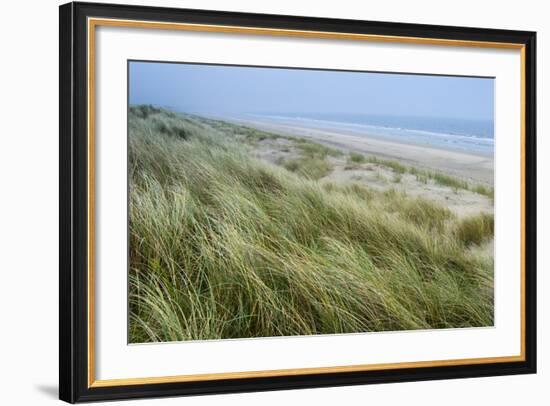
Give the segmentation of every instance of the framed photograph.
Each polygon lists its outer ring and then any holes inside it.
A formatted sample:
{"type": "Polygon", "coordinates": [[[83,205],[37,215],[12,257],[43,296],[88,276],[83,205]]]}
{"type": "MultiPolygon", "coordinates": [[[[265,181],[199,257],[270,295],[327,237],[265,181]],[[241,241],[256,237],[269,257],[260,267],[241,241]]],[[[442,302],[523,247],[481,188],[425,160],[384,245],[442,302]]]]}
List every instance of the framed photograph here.
{"type": "Polygon", "coordinates": [[[60,399],[71,402],[316,387],[531,373],[536,372],[536,271],[535,32],[82,3],[70,3],[60,7],[60,399]]]}

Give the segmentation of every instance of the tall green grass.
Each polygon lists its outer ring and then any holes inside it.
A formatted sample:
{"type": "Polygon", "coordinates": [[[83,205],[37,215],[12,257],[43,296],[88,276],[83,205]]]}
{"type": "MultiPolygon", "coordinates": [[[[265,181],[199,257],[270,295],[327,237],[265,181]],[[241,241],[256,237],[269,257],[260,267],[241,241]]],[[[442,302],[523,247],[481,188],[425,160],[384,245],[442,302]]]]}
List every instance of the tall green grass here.
{"type": "Polygon", "coordinates": [[[467,245],[480,244],[485,240],[494,236],[494,216],[482,212],[481,214],[463,219],[456,226],[456,230],[457,238],[467,245]]]}
{"type": "Polygon", "coordinates": [[[367,162],[379,165],[385,166],[392,169],[396,174],[403,174],[407,172],[408,172],[408,168],[400,163],[396,161],[392,160],[381,159],[374,156],[370,156],[366,158],[367,162]]]}
{"type": "Polygon", "coordinates": [[[303,156],[299,158],[290,159],[283,161],[283,165],[288,171],[294,172],[310,179],[314,179],[316,180],[326,176],[332,171],[332,166],[328,160],[324,157],[312,156],[303,156]]]}
{"type": "Polygon", "coordinates": [[[221,126],[217,128],[198,118],[142,107],[131,107],[129,115],[129,177],[130,181],[129,244],[130,343],[144,342],[318,334],[456,327],[487,326],[493,324],[493,259],[468,248],[477,242],[456,230],[460,223],[447,209],[420,198],[413,199],[395,191],[377,192],[356,184],[346,185],[316,181],[309,176],[254,159],[242,145],[245,139],[221,126]]]}
{"type": "Polygon", "coordinates": [[[363,163],[367,162],[367,160],[365,156],[363,154],[355,152],[354,153],[353,151],[349,153],[348,162],[349,163],[363,164],[363,163]]]}

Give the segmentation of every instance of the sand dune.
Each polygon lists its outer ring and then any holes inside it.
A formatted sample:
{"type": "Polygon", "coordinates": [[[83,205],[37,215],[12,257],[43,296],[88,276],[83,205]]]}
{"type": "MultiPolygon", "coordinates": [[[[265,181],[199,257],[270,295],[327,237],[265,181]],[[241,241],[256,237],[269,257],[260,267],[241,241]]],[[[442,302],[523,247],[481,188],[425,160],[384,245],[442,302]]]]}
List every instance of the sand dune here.
{"type": "Polygon", "coordinates": [[[358,134],[343,130],[311,128],[304,126],[298,126],[293,123],[274,123],[266,120],[256,119],[240,119],[223,117],[224,120],[234,122],[265,131],[311,139],[323,144],[344,150],[364,153],[397,160],[411,166],[442,171],[466,179],[493,185],[494,162],[493,157],[484,155],[448,149],[436,148],[432,146],[413,144],[384,139],[372,134],[358,134]]]}

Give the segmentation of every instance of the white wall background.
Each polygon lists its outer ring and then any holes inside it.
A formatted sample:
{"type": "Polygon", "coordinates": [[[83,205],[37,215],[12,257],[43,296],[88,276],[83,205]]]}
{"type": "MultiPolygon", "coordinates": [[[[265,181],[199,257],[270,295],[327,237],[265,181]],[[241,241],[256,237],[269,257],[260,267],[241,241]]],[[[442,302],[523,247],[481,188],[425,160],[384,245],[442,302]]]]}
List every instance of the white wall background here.
{"type": "MultiPolygon", "coordinates": [[[[0,403],[8,405],[39,405],[57,403],[58,252],[58,9],[59,1],[49,0],[6,1],[3,5],[0,30],[0,331],[0,403]]],[[[539,353],[539,371],[536,375],[394,384],[243,394],[124,402],[125,405],[181,404],[196,405],[319,404],[426,405],[515,405],[525,403],[544,406],[550,399],[550,357],[544,343],[550,339],[549,323],[544,323],[550,302],[542,293],[549,290],[550,279],[544,276],[548,249],[546,241],[550,223],[543,209],[550,196],[550,185],[545,181],[549,168],[550,141],[546,136],[550,120],[544,113],[547,109],[546,95],[550,94],[549,83],[545,73],[550,67],[549,47],[550,35],[549,11],[543,1],[467,0],[448,2],[433,0],[366,2],[343,0],[328,2],[301,0],[254,1],[250,0],[182,0],[136,1],[128,0],[111,2],[238,11],[481,27],[531,30],[538,31],[538,185],[539,353]]]]}

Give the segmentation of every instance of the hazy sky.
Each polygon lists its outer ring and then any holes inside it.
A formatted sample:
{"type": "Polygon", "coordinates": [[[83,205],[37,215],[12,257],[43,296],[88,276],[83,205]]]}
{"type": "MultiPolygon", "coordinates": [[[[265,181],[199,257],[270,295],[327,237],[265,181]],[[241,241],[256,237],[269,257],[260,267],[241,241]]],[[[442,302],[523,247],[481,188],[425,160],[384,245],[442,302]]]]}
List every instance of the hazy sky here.
{"type": "Polygon", "coordinates": [[[130,104],[151,104],[170,108],[179,111],[218,114],[245,113],[338,113],[480,119],[493,119],[494,79],[354,72],[322,71],[291,69],[261,68],[140,62],[130,62],[130,104]]]}

